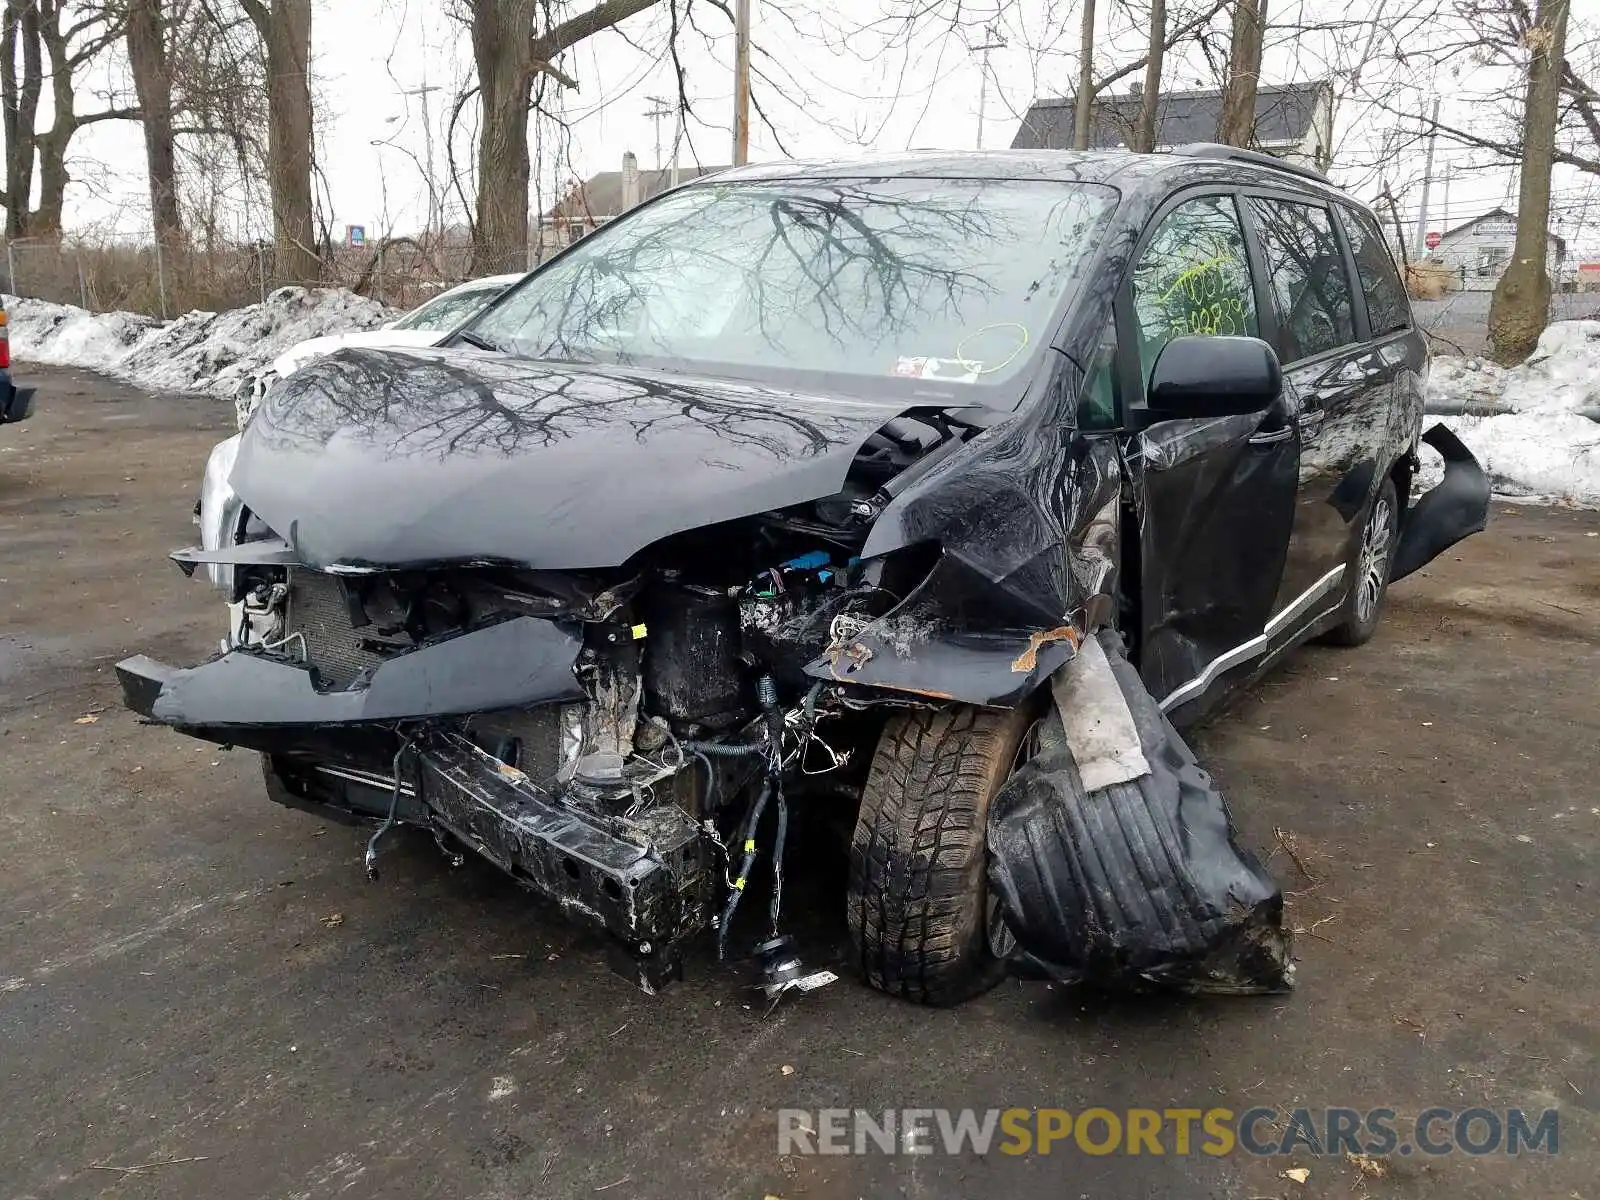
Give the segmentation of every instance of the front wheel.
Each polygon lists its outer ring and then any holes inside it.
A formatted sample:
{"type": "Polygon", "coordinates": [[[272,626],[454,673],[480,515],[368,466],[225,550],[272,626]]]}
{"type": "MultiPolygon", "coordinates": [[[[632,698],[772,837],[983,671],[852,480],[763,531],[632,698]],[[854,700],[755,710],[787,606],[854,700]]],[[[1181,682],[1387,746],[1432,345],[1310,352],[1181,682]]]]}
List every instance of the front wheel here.
{"type": "Polygon", "coordinates": [[[1338,624],[1328,632],[1325,640],[1335,645],[1358,646],[1368,641],[1375,632],[1387,587],[1399,525],[1399,505],[1393,479],[1386,478],[1372,504],[1347,569],[1354,577],[1338,624]]]}
{"type": "Polygon", "coordinates": [[[1024,760],[1032,721],[1028,710],[998,711],[960,705],[934,711],[909,711],[891,716],[882,733],[864,790],[850,853],[848,924],[864,977],[873,987],[925,1005],[953,1005],[990,989],[1004,976],[1008,935],[989,899],[986,877],[986,828],[990,802],[1014,767],[1024,760]]]}

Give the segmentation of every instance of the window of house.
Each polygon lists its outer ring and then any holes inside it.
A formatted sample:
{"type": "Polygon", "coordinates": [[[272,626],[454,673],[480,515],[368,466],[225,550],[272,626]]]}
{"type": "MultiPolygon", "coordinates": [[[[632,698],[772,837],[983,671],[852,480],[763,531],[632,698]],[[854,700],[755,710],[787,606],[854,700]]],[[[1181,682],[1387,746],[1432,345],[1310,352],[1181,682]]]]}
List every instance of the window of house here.
{"type": "Polygon", "coordinates": [[[1476,272],[1479,277],[1496,277],[1502,272],[1510,256],[1509,247],[1493,245],[1479,248],[1476,272]]]}
{"type": "Polygon", "coordinates": [[[1159,352],[1174,338],[1190,335],[1258,335],[1259,326],[1240,217],[1234,199],[1228,196],[1207,196],[1184,202],[1162,219],[1133,270],[1132,285],[1138,351],[1146,387],[1159,352]]]}
{"type": "Polygon", "coordinates": [[[1372,333],[1378,336],[1409,327],[1411,320],[1409,305],[1397,270],[1376,223],[1368,214],[1347,208],[1343,210],[1345,228],[1350,240],[1357,272],[1366,301],[1372,333]]]}
{"type": "Polygon", "coordinates": [[[1328,210],[1317,205],[1274,199],[1252,198],[1249,202],[1268,272],[1278,323],[1277,352],[1283,363],[1291,363],[1352,343],[1355,339],[1350,285],[1328,210]]]}

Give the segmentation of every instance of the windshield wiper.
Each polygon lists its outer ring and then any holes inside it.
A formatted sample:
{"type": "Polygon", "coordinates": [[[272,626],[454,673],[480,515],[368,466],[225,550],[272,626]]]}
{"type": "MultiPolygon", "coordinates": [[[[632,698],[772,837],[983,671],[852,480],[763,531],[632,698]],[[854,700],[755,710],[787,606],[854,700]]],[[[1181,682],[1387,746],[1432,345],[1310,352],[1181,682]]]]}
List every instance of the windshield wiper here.
{"type": "Polygon", "coordinates": [[[461,340],[476,348],[497,353],[507,353],[506,348],[492,340],[472,331],[460,331],[456,336],[461,340]]]}

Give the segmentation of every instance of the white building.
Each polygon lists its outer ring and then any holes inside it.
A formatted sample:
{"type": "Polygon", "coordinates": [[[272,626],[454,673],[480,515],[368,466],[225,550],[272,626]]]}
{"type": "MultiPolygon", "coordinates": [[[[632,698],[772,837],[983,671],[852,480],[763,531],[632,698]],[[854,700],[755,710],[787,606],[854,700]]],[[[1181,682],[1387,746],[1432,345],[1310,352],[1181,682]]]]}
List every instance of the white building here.
{"type": "MultiPolygon", "coordinates": [[[[1438,246],[1426,253],[1424,261],[1445,265],[1453,274],[1456,288],[1469,291],[1492,291],[1512,259],[1516,234],[1516,216],[1502,208],[1495,209],[1442,233],[1438,246]]],[[[1566,242],[1552,232],[1548,239],[1547,271],[1553,286],[1560,288],[1566,274],[1566,242]]]]}

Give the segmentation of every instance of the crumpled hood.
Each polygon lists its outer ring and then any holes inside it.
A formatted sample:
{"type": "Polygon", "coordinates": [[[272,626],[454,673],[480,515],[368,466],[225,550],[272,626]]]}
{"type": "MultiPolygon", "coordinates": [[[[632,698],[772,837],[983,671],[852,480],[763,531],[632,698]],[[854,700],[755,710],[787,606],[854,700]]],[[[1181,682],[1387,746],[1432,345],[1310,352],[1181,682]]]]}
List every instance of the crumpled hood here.
{"type": "Polygon", "coordinates": [[[906,405],[803,395],[750,385],[572,367],[459,348],[402,351],[346,349],[306,366],[274,388],[243,434],[230,484],[255,514],[294,545],[301,559],[312,566],[395,567],[432,562],[494,560],[548,570],[612,566],[669,534],[834,494],[841,489],[854,454],[868,437],[906,405]]]}

